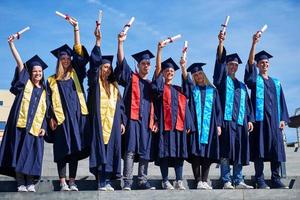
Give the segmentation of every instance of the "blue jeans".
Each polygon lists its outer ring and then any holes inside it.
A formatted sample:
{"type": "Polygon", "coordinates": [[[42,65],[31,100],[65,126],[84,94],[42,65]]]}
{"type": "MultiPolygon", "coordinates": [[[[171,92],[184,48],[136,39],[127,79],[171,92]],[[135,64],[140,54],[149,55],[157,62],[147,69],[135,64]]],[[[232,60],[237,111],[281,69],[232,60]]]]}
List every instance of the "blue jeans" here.
{"type": "Polygon", "coordinates": [[[221,168],[220,166],[221,174],[221,178],[223,182],[224,183],[229,182],[233,182],[233,184],[237,185],[242,182],[243,182],[242,167],[243,167],[242,164],[233,163],[233,174],[232,179],[230,175],[231,170],[229,162],[229,159],[225,158],[221,158],[221,168]]]}

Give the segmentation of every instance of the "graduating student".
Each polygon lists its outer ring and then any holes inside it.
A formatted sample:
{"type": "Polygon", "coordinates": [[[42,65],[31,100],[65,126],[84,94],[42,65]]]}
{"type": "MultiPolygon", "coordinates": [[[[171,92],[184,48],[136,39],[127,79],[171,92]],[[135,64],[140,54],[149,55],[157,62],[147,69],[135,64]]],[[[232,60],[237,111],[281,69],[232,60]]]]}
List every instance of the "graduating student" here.
{"type": "Polygon", "coordinates": [[[78,165],[78,161],[88,156],[89,137],[88,124],[88,111],[86,103],[83,85],[83,81],[86,76],[86,69],[85,67],[89,59],[86,49],[80,44],[79,27],[78,22],[69,21],[74,28],[74,36],[75,44],[73,50],[66,44],[50,52],[57,58],[56,73],[48,78],[47,87],[48,94],[51,101],[51,112],[49,115],[50,120],[49,124],[51,128],[54,139],[54,143],[53,147],[54,153],[54,160],[57,164],[58,172],[60,180],[61,191],[78,191],[75,181],[78,165]],[[69,163],[69,186],[66,182],[66,163],[69,163]]]}
{"type": "Polygon", "coordinates": [[[184,159],[187,159],[188,155],[187,148],[187,133],[191,130],[195,130],[191,117],[187,103],[187,99],[183,93],[180,87],[172,84],[175,72],[179,68],[171,57],[163,62],[161,60],[162,49],[164,46],[163,41],[158,44],[156,63],[155,79],[152,84],[152,87],[154,91],[156,105],[159,121],[158,151],[157,163],[160,167],[162,176],[162,189],[172,190],[175,188],[179,190],[185,190],[182,179],[183,179],[183,167],[184,159]],[[173,188],[168,179],[168,167],[175,167],[176,181],[173,188]]]}
{"type": "Polygon", "coordinates": [[[234,189],[230,176],[230,164],[233,164],[233,183],[237,189],[250,189],[254,187],[249,186],[244,183],[242,172],[242,167],[249,164],[249,159],[250,155],[249,148],[249,139],[248,132],[252,132],[254,119],[251,103],[247,91],[246,86],[236,78],[235,74],[238,68],[238,64],[242,64],[241,60],[237,54],[226,55],[226,51],[223,45],[226,36],[220,31],[218,38],[219,38],[219,42],[213,78],[214,80],[214,84],[218,90],[222,107],[222,110],[224,114],[222,132],[220,139],[221,174],[221,178],[224,184],[224,189],[234,189]]]}
{"type": "Polygon", "coordinates": [[[121,134],[123,134],[125,130],[126,118],[124,111],[124,106],[118,88],[118,86],[114,79],[112,67],[113,56],[102,56],[100,47],[102,35],[98,27],[95,31],[96,43],[90,55],[90,68],[88,71],[88,104],[90,117],[91,133],[92,134],[91,139],[90,166],[90,171],[98,178],[98,190],[103,191],[114,191],[114,189],[111,185],[110,180],[115,177],[121,177],[121,134]]]}
{"type": "Polygon", "coordinates": [[[251,159],[255,165],[255,176],[258,188],[263,189],[269,189],[269,186],[265,183],[263,171],[264,169],[264,162],[267,161],[271,162],[271,172],[272,186],[275,188],[289,188],[280,181],[280,176],[279,172],[281,163],[286,161],[282,131],[289,120],[288,112],[281,84],[278,79],[272,78],[269,75],[269,65],[270,67],[269,59],[273,57],[268,53],[264,51],[255,54],[255,49],[261,35],[258,31],[256,34],[254,34],[251,48],[248,62],[246,66],[244,81],[251,90],[251,97],[253,108],[255,111],[255,119],[254,132],[250,135],[251,159]]]}
{"type": "Polygon", "coordinates": [[[16,178],[17,184],[17,191],[22,192],[35,192],[34,179],[38,179],[41,175],[44,146],[44,141],[43,136],[45,135],[47,128],[46,117],[47,107],[46,92],[44,82],[44,76],[43,71],[48,67],[38,55],[35,55],[24,64],[14,44],[14,37],[10,36],[8,42],[13,55],[16,61],[17,65],[15,72],[14,78],[11,84],[10,92],[16,96],[9,115],[2,140],[0,151],[0,174],[11,176],[16,178]]]}
{"type": "Polygon", "coordinates": [[[148,162],[153,159],[152,148],[152,131],[157,132],[157,125],[154,120],[154,112],[152,102],[151,82],[147,78],[150,68],[150,59],[154,57],[152,53],[148,50],[143,51],[132,55],[137,62],[138,71],[134,72],[131,70],[124,56],[123,44],[127,36],[123,32],[118,35],[118,58],[117,65],[114,71],[118,84],[124,87],[124,92],[123,99],[125,106],[125,112],[128,119],[126,126],[125,139],[125,148],[124,169],[123,173],[124,179],[124,190],[131,190],[133,176],[132,176],[134,160],[138,160],[139,164],[138,171],[138,178],[139,182],[138,185],[140,189],[156,189],[152,187],[147,180],[148,162]]]}
{"type": "Polygon", "coordinates": [[[211,163],[219,162],[219,137],[221,134],[222,119],[223,120],[221,104],[220,102],[218,93],[214,86],[208,80],[203,70],[204,63],[194,63],[186,70],[186,61],[182,58],[180,62],[182,70],[182,87],[185,94],[189,100],[188,104],[196,131],[190,133],[188,142],[189,155],[189,160],[192,164],[192,168],[197,186],[197,189],[213,189],[207,182],[210,167],[211,163]],[[186,72],[191,72],[192,80],[190,77],[186,72]]]}

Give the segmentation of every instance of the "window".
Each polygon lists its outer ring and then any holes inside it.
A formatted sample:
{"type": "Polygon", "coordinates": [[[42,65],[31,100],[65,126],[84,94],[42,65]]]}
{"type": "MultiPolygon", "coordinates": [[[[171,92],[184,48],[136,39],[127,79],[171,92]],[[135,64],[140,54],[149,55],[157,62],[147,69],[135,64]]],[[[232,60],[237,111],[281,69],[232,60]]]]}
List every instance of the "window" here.
{"type": "Polygon", "coordinates": [[[6,124],[6,122],[2,121],[0,121],[0,131],[4,131],[6,124]]]}
{"type": "Polygon", "coordinates": [[[0,100],[0,106],[3,106],[3,102],[4,101],[0,100]]]}

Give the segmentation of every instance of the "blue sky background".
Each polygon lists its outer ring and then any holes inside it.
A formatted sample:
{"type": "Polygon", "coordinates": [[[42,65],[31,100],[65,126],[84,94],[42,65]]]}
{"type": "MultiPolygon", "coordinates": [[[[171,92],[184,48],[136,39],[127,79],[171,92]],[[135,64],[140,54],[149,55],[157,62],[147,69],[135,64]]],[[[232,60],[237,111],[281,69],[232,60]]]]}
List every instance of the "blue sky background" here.
{"type": "MultiPolygon", "coordinates": [[[[216,50],[218,42],[217,36],[226,15],[230,15],[230,19],[225,44],[228,53],[238,52],[242,60],[246,64],[253,34],[265,24],[269,25],[257,47],[257,52],[263,49],[275,56],[271,59],[270,75],[281,80],[284,89],[290,115],[294,114],[295,108],[300,107],[299,95],[300,91],[300,68],[299,64],[300,52],[300,41],[299,37],[300,25],[300,1],[294,0],[229,0],[225,1],[211,0],[207,1],[195,0],[176,1],[172,0],[112,0],[108,1],[92,0],[80,0],[40,1],[28,0],[24,1],[10,0],[0,0],[0,56],[1,60],[0,89],[8,89],[13,75],[15,63],[8,46],[7,36],[29,25],[32,29],[25,33],[20,40],[15,42],[24,62],[35,54],[40,55],[49,65],[45,76],[53,74],[55,70],[56,59],[50,54],[51,50],[65,43],[73,46],[73,28],[65,21],[54,14],[56,10],[71,15],[78,19],[80,27],[81,41],[90,52],[95,42],[93,33],[99,9],[103,10],[102,32],[103,36],[102,47],[103,54],[116,54],[117,48],[117,35],[121,30],[123,26],[133,15],[136,19],[128,34],[124,47],[127,59],[133,68],[134,62],[129,55],[148,48],[155,54],[158,41],[170,36],[180,34],[184,37],[163,49],[163,59],[173,57],[175,61],[179,61],[184,40],[189,40],[188,63],[199,62],[207,63],[205,70],[210,80],[212,80],[212,76],[216,50]]],[[[289,141],[295,140],[295,129],[286,129],[289,141]]],[[[237,76],[242,81],[245,65],[241,64],[237,76]]],[[[177,72],[175,83],[180,84],[180,72],[177,72]]],[[[152,64],[151,79],[154,68],[154,59],[152,64]]]]}

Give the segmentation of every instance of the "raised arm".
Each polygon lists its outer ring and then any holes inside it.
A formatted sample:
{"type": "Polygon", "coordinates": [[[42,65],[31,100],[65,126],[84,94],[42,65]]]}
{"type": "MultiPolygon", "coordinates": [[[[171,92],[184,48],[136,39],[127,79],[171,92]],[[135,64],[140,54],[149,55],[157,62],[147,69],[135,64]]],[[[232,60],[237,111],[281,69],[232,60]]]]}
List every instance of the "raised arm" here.
{"type": "Polygon", "coordinates": [[[221,30],[218,36],[219,42],[217,53],[218,57],[219,58],[217,58],[220,63],[222,62],[222,58],[224,46],[224,44],[226,32],[223,33],[221,30]]]}
{"type": "Polygon", "coordinates": [[[22,60],[14,44],[14,38],[13,36],[9,36],[8,41],[11,52],[12,52],[13,56],[14,57],[18,67],[18,72],[21,72],[24,67],[23,61],[22,60]]]}
{"type": "Polygon", "coordinates": [[[123,46],[125,39],[126,41],[127,35],[122,32],[118,34],[118,50],[117,55],[118,63],[122,63],[124,59],[124,50],[123,46]]]}
{"type": "Polygon", "coordinates": [[[157,49],[156,63],[155,78],[159,78],[158,77],[161,71],[161,62],[162,52],[162,48],[166,45],[162,42],[164,41],[160,41],[158,44],[157,49]]]}
{"type": "Polygon", "coordinates": [[[253,38],[251,47],[249,55],[248,63],[250,66],[254,64],[255,60],[254,61],[255,56],[255,52],[256,46],[261,36],[261,35],[258,31],[257,33],[253,35],[253,38]]]}
{"type": "Polygon", "coordinates": [[[213,77],[213,81],[214,85],[218,88],[224,83],[225,83],[227,74],[226,61],[226,50],[224,46],[225,36],[221,31],[218,36],[219,43],[218,45],[216,59],[215,64],[213,77]]]}
{"type": "Polygon", "coordinates": [[[185,60],[181,57],[180,63],[182,74],[183,79],[186,80],[187,80],[187,75],[188,77],[186,66],[187,63],[186,60],[185,60]]]}

